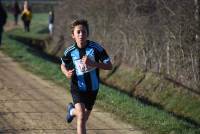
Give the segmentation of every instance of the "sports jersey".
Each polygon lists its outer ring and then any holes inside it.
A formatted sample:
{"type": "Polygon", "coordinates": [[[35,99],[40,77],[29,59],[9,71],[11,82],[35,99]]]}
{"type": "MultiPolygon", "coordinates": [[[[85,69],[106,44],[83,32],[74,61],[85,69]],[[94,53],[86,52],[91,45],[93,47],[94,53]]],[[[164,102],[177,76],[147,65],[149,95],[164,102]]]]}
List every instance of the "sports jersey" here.
{"type": "Polygon", "coordinates": [[[87,44],[84,48],[78,48],[77,44],[75,43],[73,44],[64,51],[64,55],[61,59],[63,65],[64,64],[66,67],[67,69],[68,65],[70,65],[72,69],[73,67],[75,72],[72,76],[71,82],[72,86],[81,91],[85,92],[86,91],[98,91],[99,87],[99,69],[94,67],[88,66],[85,64],[83,64],[81,60],[83,56],[86,56],[91,60],[95,62],[102,62],[106,64],[109,63],[110,59],[107,53],[104,48],[97,43],[92,41],[89,41],[88,39],[87,44]]]}

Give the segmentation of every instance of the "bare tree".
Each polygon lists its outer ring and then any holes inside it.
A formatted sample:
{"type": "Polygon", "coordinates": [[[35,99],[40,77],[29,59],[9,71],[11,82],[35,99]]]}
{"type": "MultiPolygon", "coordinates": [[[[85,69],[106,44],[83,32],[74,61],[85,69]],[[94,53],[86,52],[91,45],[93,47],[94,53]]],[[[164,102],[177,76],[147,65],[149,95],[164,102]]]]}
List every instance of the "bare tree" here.
{"type": "MultiPolygon", "coordinates": [[[[196,61],[198,65],[197,64],[198,70],[197,71],[198,75],[197,78],[198,76],[197,80],[198,82],[196,83],[199,83],[200,79],[200,36],[199,38],[200,34],[200,31],[196,31],[195,40],[196,38],[197,51],[198,55],[197,53],[197,57],[196,61]]],[[[195,6],[195,18],[197,25],[197,29],[200,29],[200,1],[198,0],[194,0],[195,6]]],[[[200,88],[200,84],[198,84],[198,88],[200,88]]]]}
{"type": "Polygon", "coordinates": [[[188,0],[178,0],[174,1],[162,0],[117,0],[108,0],[104,1],[100,0],[65,0],[60,3],[55,11],[55,30],[53,39],[54,41],[50,47],[53,53],[59,55],[64,48],[69,45],[71,41],[69,25],[73,19],[80,18],[86,18],[89,22],[91,31],[90,38],[99,41],[109,52],[114,62],[118,65],[118,63],[125,64],[131,68],[139,68],[146,71],[159,72],[160,74],[167,75],[175,80],[198,90],[198,87],[200,79],[200,54],[199,31],[200,27],[199,16],[199,0],[190,1],[188,0]],[[78,1],[81,4],[77,4],[78,1]]]}

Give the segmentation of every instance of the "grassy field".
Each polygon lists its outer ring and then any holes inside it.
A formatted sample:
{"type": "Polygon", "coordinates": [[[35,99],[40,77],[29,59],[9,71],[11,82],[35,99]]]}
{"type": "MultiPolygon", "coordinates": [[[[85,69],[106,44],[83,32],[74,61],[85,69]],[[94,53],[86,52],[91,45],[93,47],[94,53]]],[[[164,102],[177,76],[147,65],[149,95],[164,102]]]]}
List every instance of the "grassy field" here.
{"type": "MultiPolygon", "coordinates": [[[[178,118],[166,111],[153,106],[148,105],[133,97],[131,97],[113,88],[110,88],[102,84],[101,87],[99,94],[98,93],[97,105],[107,111],[113,113],[114,117],[121,119],[129,123],[137,126],[145,130],[147,134],[196,134],[200,133],[199,125],[195,125],[187,121],[178,118]]],[[[4,37],[3,46],[0,50],[12,57],[18,62],[26,69],[40,76],[44,79],[50,80],[62,86],[66,87],[67,91],[69,91],[69,87],[68,82],[60,70],[60,66],[54,62],[47,56],[43,54],[35,49],[21,42],[9,38],[9,34],[14,34],[17,36],[23,36],[29,38],[46,38],[47,34],[41,33],[46,27],[46,19],[48,18],[47,14],[35,14],[34,16],[30,33],[24,33],[23,29],[18,29],[11,31],[7,32],[4,37]]]]}

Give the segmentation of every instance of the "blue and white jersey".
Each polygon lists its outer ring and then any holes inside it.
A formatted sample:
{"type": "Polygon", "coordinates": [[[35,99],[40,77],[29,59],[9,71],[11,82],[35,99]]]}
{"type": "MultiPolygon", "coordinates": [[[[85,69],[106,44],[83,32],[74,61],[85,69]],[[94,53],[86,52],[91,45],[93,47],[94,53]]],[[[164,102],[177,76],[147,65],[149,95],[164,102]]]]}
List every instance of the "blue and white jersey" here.
{"type": "Polygon", "coordinates": [[[77,88],[80,91],[97,91],[99,88],[99,70],[100,69],[89,66],[86,65],[81,62],[82,57],[86,55],[87,57],[96,62],[102,62],[106,64],[110,62],[110,59],[107,53],[104,48],[97,43],[92,41],[87,41],[87,43],[86,47],[82,48],[78,48],[77,45],[78,44],[73,44],[64,51],[64,56],[60,59],[62,60],[62,64],[65,64],[66,66],[72,63],[75,70],[74,76],[73,74],[72,79],[72,86],[77,88]]]}

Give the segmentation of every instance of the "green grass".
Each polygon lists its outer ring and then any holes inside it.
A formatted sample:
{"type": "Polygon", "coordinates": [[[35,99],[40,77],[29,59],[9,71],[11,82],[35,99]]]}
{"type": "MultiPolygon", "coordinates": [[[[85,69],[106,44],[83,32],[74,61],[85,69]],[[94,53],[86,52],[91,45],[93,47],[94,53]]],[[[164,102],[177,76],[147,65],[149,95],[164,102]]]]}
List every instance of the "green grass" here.
{"type": "MultiPolygon", "coordinates": [[[[97,105],[105,110],[110,112],[114,114],[116,118],[121,119],[133,125],[135,125],[147,131],[145,133],[160,134],[167,134],[171,133],[176,134],[196,134],[200,133],[200,129],[185,121],[179,119],[168,113],[164,110],[151,106],[142,103],[138,100],[120,92],[112,88],[107,87],[101,84],[101,88],[99,94],[98,93],[97,105]]],[[[12,57],[17,61],[25,68],[30,71],[40,76],[44,79],[52,80],[52,81],[69,89],[69,85],[65,84],[68,82],[60,70],[60,66],[50,61],[48,61],[40,57],[37,51],[27,46],[20,42],[10,39],[7,35],[11,33],[7,33],[4,37],[3,46],[0,50],[12,57]]],[[[31,31],[30,36],[31,38],[32,36],[36,37],[38,36],[37,31],[47,22],[42,22],[41,20],[35,18],[44,18],[42,13],[42,16],[38,15],[38,17],[34,16],[34,20],[36,24],[32,24],[36,27],[35,31],[31,31]]],[[[23,31],[19,29],[15,34],[19,34],[21,36],[27,36],[23,31]]],[[[13,35],[13,30],[12,33],[13,35]]]]}
{"type": "Polygon", "coordinates": [[[162,77],[155,77],[157,76],[153,74],[149,74],[143,81],[139,86],[140,89],[144,96],[148,97],[148,99],[161,105],[168,111],[170,111],[177,114],[178,115],[183,117],[184,118],[189,118],[195,122],[199,124],[200,124],[200,114],[199,116],[200,111],[200,107],[197,106],[200,105],[200,100],[199,95],[196,94],[191,92],[192,91],[187,90],[180,86],[178,86],[171,82],[167,81],[162,77]]]}
{"type": "Polygon", "coordinates": [[[157,108],[143,104],[141,102],[134,98],[130,98],[129,96],[125,95],[110,88],[106,87],[102,85],[101,91],[98,97],[97,105],[98,104],[105,109],[108,110],[113,113],[115,113],[118,117],[126,119],[129,123],[138,125],[142,128],[149,130],[151,130],[153,134],[158,133],[162,134],[165,133],[167,134],[173,131],[176,133],[184,134],[197,133],[194,131],[200,132],[200,130],[192,127],[193,126],[183,121],[179,120],[175,118],[170,114],[165,112],[165,111],[157,109],[157,108]]]}

